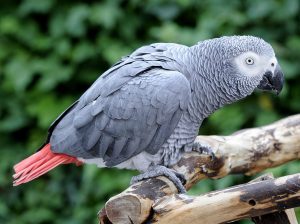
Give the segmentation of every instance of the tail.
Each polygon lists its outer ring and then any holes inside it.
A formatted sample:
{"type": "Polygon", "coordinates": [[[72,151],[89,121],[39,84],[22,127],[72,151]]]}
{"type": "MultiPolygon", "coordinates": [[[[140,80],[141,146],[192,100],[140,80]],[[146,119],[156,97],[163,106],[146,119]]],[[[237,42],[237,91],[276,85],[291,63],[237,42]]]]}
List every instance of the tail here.
{"type": "Polygon", "coordinates": [[[14,168],[15,173],[13,176],[14,179],[13,186],[16,186],[30,181],[42,175],[51,170],[57,166],[61,164],[75,163],[77,165],[81,165],[82,163],[74,157],[65,154],[53,153],[50,149],[50,144],[46,144],[42,149],[34,154],[15,165],[14,168]]]}

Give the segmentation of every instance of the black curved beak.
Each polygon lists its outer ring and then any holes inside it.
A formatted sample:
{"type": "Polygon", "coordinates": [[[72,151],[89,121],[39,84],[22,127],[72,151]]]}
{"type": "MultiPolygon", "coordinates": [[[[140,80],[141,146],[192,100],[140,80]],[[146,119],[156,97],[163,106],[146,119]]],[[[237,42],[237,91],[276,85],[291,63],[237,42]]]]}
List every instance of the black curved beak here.
{"type": "Polygon", "coordinates": [[[275,91],[275,92],[278,96],[283,87],[284,81],[284,75],[278,63],[275,69],[274,74],[270,71],[266,71],[264,75],[263,74],[263,78],[260,83],[257,87],[259,89],[267,91],[275,91]]]}

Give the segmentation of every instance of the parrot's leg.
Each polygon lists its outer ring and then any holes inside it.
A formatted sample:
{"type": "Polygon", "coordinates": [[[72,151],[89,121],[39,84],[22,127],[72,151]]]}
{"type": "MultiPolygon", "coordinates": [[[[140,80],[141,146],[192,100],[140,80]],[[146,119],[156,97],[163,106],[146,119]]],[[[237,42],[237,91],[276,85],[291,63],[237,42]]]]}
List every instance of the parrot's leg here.
{"type": "Polygon", "coordinates": [[[211,160],[214,160],[216,157],[211,147],[208,145],[204,143],[198,142],[200,141],[195,141],[192,146],[192,151],[195,151],[200,153],[203,154],[209,155],[211,158],[211,160]]]}
{"type": "Polygon", "coordinates": [[[147,171],[143,173],[133,177],[132,178],[130,183],[131,185],[145,179],[161,176],[165,176],[172,181],[178,190],[179,193],[186,193],[186,190],[183,185],[186,183],[186,179],[185,179],[184,175],[177,172],[164,166],[156,165],[158,166],[153,166],[149,167],[147,171]]]}

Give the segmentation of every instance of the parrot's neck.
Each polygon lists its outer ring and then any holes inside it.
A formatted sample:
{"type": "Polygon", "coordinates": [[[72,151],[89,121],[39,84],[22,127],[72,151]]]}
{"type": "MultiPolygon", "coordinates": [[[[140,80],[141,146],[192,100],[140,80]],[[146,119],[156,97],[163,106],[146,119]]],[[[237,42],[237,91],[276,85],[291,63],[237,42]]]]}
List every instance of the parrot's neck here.
{"type": "MultiPolygon", "coordinates": [[[[192,92],[190,102],[188,108],[188,113],[190,114],[191,120],[200,124],[207,117],[215,111],[223,106],[237,101],[252,93],[255,87],[252,85],[251,80],[244,80],[230,79],[227,74],[223,74],[222,67],[217,64],[219,63],[211,62],[211,58],[205,57],[207,49],[190,48],[189,53],[185,58],[188,62],[183,63],[191,66],[184,68],[189,70],[186,76],[190,82],[192,92]]],[[[216,61],[218,58],[216,55],[216,61]]]]}
{"type": "Polygon", "coordinates": [[[233,83],[230,89],[223,88],[219,83],[215,83],[211,80],[205,79],[201,76],[195,78],[196,74],[190,82],[192,91],[191,98],[188,107],[188,111],[191,116],[191,119],[200,123],[207,117],[214,112],[225,105],[230,104],[239,100],[243,98],[248,94],[246,92],[242,94],[237,85],[233,83]]]}
{"type": "Polygon", "coordinates": [[[250,85],[240,86],[249,83],[242,79],[240,83],[235,80],[230,80],[230,77],[222,74],[223,71],[219,68],[215,62],[211,62],[211,58],[206,57],[210,50],[205,47],[203,48],[199,46],[188,47],[181,45],[176,45],[174,48],[173,44],[167,51],[162,52],[158,52],[158,54],[163,54],[163,56],[171,60],[167,63],[164,60],[161,66],[167,69],[175,70],[180,72],[186,76],[190,83],[192,92],[187,112],[184,115],[186,122],[189,122],[189,126],[194,125],[195,129],[199,128],[203,120],[215,111],[223,106],[234,102],[247,96],[253,91],[253,87],[250,85]]]}

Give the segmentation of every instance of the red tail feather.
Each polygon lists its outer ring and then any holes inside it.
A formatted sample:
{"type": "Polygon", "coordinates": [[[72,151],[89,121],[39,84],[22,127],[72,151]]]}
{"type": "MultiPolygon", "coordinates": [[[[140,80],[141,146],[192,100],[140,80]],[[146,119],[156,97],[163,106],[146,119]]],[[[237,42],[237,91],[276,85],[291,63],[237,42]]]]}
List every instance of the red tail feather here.
{"type": "Polygon", "coordinates": [[[81,165],[82,163],[74,157],[63,154],[57,154],[53,153],[50,149],[50,144],[47,144],[39,151],[27,158],[15,165],[14,168],[15,173],[13,176],[14,179],[13,186],[16,186],[30,181],[38,177],[51,170],[57,166],[61,164],[75,163],[77,165],[81,165]]]}

